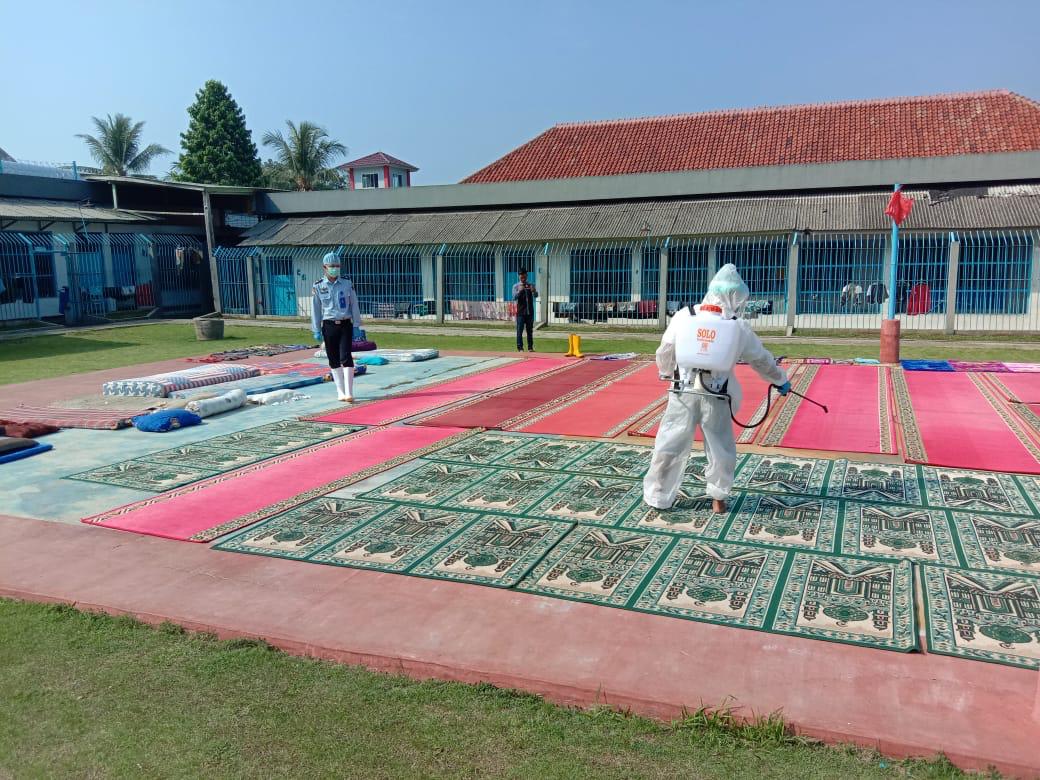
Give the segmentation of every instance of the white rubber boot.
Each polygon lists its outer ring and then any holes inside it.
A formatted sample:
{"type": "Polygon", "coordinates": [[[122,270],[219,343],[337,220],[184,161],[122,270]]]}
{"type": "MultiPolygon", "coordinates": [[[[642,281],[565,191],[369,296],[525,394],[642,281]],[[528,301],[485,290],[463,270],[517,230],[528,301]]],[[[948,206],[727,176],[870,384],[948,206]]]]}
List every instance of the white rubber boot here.
{"type": "Polygon", "coordinates": [[[345,388],[344,371],[342,367],[331,369],[333,380],[335,384],[337,392],[337,397],[339,401],[347,401],[347,392],[345,388]]]}
{"type": "Polygon", "coordinates": [[[345,372],[346,394],[345,400],[348,402],[354,402],[354,396],[353,390],[354,380],[354,375],[355,371],[354,367],[349,367],[340,370],[345,372]]]}

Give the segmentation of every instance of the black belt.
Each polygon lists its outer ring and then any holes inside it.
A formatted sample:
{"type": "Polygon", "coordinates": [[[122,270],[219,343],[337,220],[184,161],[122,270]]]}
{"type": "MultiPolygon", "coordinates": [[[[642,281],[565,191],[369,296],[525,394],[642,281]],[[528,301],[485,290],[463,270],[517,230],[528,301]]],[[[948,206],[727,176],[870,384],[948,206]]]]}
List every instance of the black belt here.
{"type": "Polygon", "coordinates": [[[337,325],[340,325],[348,321],[351,321],[351,318],[344,318],[346,319],[331,320],[327,319],[323,320],[323,324],[325,323],[329,323],[337,325]]]}

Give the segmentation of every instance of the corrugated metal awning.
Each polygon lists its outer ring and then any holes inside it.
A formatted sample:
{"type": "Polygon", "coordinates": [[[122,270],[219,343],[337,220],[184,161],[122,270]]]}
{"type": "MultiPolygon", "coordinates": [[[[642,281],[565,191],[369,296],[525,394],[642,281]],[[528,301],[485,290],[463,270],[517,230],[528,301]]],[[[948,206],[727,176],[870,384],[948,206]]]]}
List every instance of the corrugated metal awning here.
{"type": "MultiPolygon", "coordinates": [[[[871,193],[664,201],[643,201],[509,210],[395,213],[370,215],[352,214],[262,221],[246,233],[240,245],[366,245],[560,241],[567,240],[632,239],[647,237],[733,235],[806,231],[886,231],[891,225],[884,213],[889,193],[871,193]]],[[[966,230],[1040,227],[1040,187],[1028,186],[1011,190],[991,189],[966,193],[906,192],[917,200],[904,230],[966,230]]]]}
{"type": "Polygon", "coordinates": [[[27,198],[0,198],[0,219],[11,220],[39,220],[69,222],[142,223],[158,221],[152,217],[134,212],[73,203],[66,201],[43,200],[27,198]]]}

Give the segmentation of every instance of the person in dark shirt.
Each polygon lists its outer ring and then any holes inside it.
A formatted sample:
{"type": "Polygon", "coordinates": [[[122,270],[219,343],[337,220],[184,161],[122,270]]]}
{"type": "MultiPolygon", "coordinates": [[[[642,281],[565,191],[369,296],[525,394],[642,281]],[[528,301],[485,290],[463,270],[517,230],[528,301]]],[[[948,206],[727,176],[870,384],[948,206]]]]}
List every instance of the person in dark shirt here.
{"type": "Polygon", "coordinates": [[[518,273],[519,281],[513,286],[512,293],[513,300],[516,304],[516,342],[518,351],[523,351],[523,333],[526,328],[528,351],[534,351],[533,343],[534,299],[538,297],[538,292],[535,286],[528,282],[528,273],[526,269],[520,269],[518,273]]]}

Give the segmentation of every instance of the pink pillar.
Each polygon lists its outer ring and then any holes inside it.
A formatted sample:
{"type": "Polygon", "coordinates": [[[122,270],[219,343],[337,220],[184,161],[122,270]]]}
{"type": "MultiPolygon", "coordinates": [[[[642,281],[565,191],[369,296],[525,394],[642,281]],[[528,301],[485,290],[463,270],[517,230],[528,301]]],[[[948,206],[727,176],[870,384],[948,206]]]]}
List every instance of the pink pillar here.
{"type": "Polygon", "coordinates": [[[899,363],[900,357],[900,321],[897,319],[883,319],[880,334],[880,362],[884,364],[894,364],[899,363]]]}
{"type": "Polygon", "coordinates": [[[355,184],[354,167],[348,168],[349,186],[350,191],[355,189],[355,184]]]}
{"type": "Polygon", "coordinates": [[[384,165],[384,185],[387,189],[391,187],[390,172],[390,168],[388,165],[384,165]]]}

